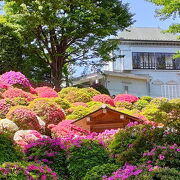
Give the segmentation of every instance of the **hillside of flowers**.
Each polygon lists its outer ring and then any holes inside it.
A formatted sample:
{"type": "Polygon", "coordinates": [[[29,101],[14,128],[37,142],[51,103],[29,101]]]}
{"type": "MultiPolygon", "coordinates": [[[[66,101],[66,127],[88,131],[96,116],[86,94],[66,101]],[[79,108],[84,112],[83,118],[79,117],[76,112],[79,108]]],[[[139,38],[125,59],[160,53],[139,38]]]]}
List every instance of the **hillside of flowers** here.
{"type": "Polygon", "coordinates": [[[114,99],[110,96],[106,94],[102,94],[94,88],[84,88],[72,87],[64,88],[58,92],[52,88],[47,86],[36,87],[20,72],[10,71],[0,75],[0,179],[5,180],[100,180],[180,180],[180,99],[153,98],[148,96],[139,97],[129,94],[118,94],[114,99]],[[104,104],[110,108],[139,118],[139,122],[130,123],[123,129],[118,129],[106,130],[102,133],[90,132],[72,124],[73,121],[83,117],[92,112],[102,107],[104,104]]]}

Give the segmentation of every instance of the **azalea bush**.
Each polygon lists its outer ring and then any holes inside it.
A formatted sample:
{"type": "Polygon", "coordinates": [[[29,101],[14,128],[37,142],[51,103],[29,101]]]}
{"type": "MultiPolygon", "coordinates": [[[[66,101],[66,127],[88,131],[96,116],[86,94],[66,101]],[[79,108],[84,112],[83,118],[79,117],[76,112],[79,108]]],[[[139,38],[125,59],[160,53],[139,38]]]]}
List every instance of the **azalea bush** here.
{"type": "Polygon", "coordinates": [[[2,118],[2,119],[6,117],[6,115],[9,111],[12,106],[12,102],[8,99],[1,99],[0,102],[0,118],[2,118]]]}
{"type": "Polygon", "coordinates": [[[56,180],[58,179],[56,173],[51,170],[48,166],[41,164],[31,163],[23,162],[19,162],[13,163],[7,162],[1,165],[0,166],[0,179],[7,179],[14,180],[12,179],[27,180],[56,180]]]}
{"type": "Polygon", "coordinates": [[[37,115],[38,116],[47,124],[45,125],[52,124],[57,124],[61,121],[65,119],[65,115],[62,109],[54,102],[50,100],[47,100],[50,98],[37,98],[29,104],[29,108],[34,111],[37,115]]]}
{"type": "Polygon", "coordinates": [[[116,104],[118,102],[124,102],[125,101],[126,102],[133,103],[137,101],[138,101],[139,98],[133,95],[129,94],[121,94],[117,95],[114,99],[114,103],[116,104]]]}
{"type": "Polygon", "coordinates": [[[41,128],[41,127],[38,120],[36,115],[32,110],[25,106],[16,106],[14,107],[10,110],[6,116],[9,119],[16,123],[18,127],[22,128],[20,129],[29,130],[27,129],[36,130],[40,130],[41,128]]]}
{"type": "Polygon", "coordinates": [[[112,98],[109,96],[105,94],[99,94],[101,95],[97,95],[92,98],[92,101],[105,103],[106,104],[110,104],[108,105],[114,106],[114,102],[112,98]]]}
{"type": "Polygon", "coordinates": [[[64,179],[67,175],[67,171],[66,166],[67,168],[66,161],[66,153],[65,151],[66,147],[61,139],[53,139],[46,137],[48,138],[42,138],[35,141],[25,146],[24,151],[26,155],[28,161],[42,162],[48,165],[53,171],[57,172],[58,176],[63,179],[64,176],[64,179]]]}
{"type": "Polygon", "coordinates": [[[49,87],[45,86],[43,87],[39,87],[34,90],[36,91],[39,98],[47,98],[58,97],[58,93],[56,91],[49,87]]]}

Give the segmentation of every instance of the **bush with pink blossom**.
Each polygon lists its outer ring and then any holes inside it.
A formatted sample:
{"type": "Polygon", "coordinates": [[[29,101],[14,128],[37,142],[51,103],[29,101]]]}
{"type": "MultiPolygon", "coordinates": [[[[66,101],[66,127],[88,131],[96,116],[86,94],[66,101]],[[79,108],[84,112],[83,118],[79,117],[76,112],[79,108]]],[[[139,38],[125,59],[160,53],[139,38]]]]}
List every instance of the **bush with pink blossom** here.
{"type": "Polygon", "coordinates": [[[76,102],[72,104],[72,105],[76,107],[79,106],[88,107],[88,105],[86,103],[82,102],[76,102]]]}
{"type": "Polygon", "coordinates": [[[32,130],[38,130],[38,132],[41,128],[41,127],[37,118],[37,115],[31,110],[29,108],[25,106],[16,106],[14,107],[10,110],[6,116],[9,119],[16,123],[19,128],[25,130],[31,129],[32,130]]]}
{"type": "Polygon", "coordinates": [[[111,105],[112,106],[114,106],[114,102],[113,99],[109,96],[105,94],[99,94],[101,95],[97,95],[92,98],[92,101],[100,102],[111,105]]]}
{"type": "Polygon", "coordinates": [[[7,89],[11,86],[10,85],[1,80],[0,81],[0,92],[2,88],[3,89],[7,89]]]}
{"type": "Polygon", "coordinates": [[[21,72],[10,71],[8,72],[7,72],[1,75],[0,80],[9,85],[14,86],[19,85],[23,87],[27,88],[31,87],[31,85],[29,81],[21,72]]]}
{"type": "Polygon", "coordinates": [[[9,88],[9,89],[5,91],[2,95],[3,98],[10,98],[8,99],[18,98],[16,97],[21,98],[19,97],[27,99],[27,101],[32,101],[35,97],[30,93],[29,93],[17,88],[9,88]]]}
{"type": "Polygon", "coordinates": [[[45,86],[41,87],[39,87],[34,90],[36,91],[39,98],[47,98],[58,97],[58,93],[53,89],[49,87],[45,86]]]}
{"type": "Polygon", "coordinates": [[[46,127],[49,124],[57,124],[63,120],[65,119],[65,114],[61,108],[54,102],[51,99],[47,98],[38,98],[34,100],[29,104],[29,108],[37,114],[46,124],[46,127]]]}
{"type": "Polygon", "coordinates": [[[6,117],[6,115],[9,111],[12,106],[12,102],[8,99],[1,99],[0,102],[0,119],[2,119],[6,117]]]}
{"type": "Polygon", "coordinates": [[[126,102],[133,103],[137,101],[138,101],[139,98],[133,95],[129,94],[121,94],[117,95],[114,99],[114,103],[116,104],[118,102],[124,102],[125,101],[126,102]]]}

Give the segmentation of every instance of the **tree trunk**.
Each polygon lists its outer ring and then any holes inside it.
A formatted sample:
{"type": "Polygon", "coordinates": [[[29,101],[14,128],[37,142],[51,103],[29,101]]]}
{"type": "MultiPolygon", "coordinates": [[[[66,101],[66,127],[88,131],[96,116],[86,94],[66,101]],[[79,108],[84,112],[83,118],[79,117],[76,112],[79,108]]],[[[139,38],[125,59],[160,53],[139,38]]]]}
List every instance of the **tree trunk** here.
{"type": "Polygon", "coordinates": [[[63,71],[64,59],[61,57],[55,57],[55,60],[54,58],[51,64],[51,80],[56,90],[59,90],[60,88],[60,86],[62,81],[63,73],[62,75],[63,71]]]}

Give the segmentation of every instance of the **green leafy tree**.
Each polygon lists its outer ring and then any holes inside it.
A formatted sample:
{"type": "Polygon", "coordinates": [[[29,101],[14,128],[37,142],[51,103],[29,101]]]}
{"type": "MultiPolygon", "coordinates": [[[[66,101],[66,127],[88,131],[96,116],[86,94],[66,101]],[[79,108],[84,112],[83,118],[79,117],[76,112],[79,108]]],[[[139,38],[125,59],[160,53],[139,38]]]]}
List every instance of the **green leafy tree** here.
{"type": "MultiPolygon", "coordinates": [[[[173,17],[171,18],[178,18],[179,20],[180,16],[180,1],[178,0],[146,0],[150,2],[151,2],[160,7],[160,8],[156,10],[156,12],[157,16],[158,16],[163,20],[173,17]]],[[[180,23],[178,23],[170,25],[168,30],[166,31],[168,32],[178,34],[180,33],[180,23]]],[[[180,57],[180,51],[178,51],[176,57],[180,57]]],[[[180,36],[177,36],[178,39],[180,39],[180,36]]]]}
{"type": "Polygon", "coordinates": [[[133,14],[129,13],[128,4],[124,4],[118,0],[63,0],[34,0],[36,1],[28,0],[5,0],[5,4],[4,8],[6,17],[11,24],[16,25],[17,29],[24,38],[24,42],[29,48],[34,50],[34,53],[38,55],[46,64],[50,66],[51,72],[51,79],[54,85],[58,88],[60,85],[63,78],[63,66],[72,63],[93,65],[98,62],[112,60],[117,57],[110,57],[110,52],[116,48],[118,42],[109,38],[110,35],[116,35],[117,30],[123,30],[133,23],[132,18],[133,14]]]}

